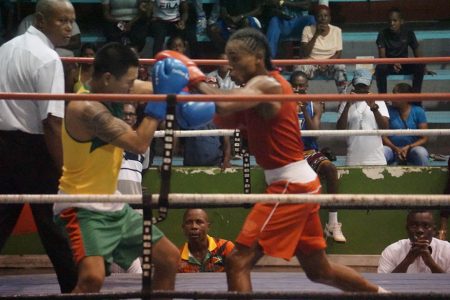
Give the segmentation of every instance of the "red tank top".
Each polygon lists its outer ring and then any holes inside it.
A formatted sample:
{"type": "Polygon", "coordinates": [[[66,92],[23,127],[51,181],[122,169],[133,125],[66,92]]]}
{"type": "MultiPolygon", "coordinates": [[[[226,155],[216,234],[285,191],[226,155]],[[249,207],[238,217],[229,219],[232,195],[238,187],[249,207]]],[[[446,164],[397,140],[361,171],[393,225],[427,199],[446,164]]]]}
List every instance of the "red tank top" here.
{"type": "MultiPolygon", "coordinates": [[[[261,117],[255,108],[237,113],[225,118],[217,120],[219,125],[226,127],[242,128],[242,124],[247,134],[250,153],[255,156],[257,163],[263,168],[268,170],[278,168],[297,161],[304,159],[303,152],[303,144],[301,137],[297,112],[297,106],[296,102],[283,102],[278,113],[274,118],[267,120],[261,117]]],[[[279,95],[281,99],[283,94],[292,94],[293,92],[290,84],[277,72],[275,71],[268,74],[279,82],[282,88],[282,94],[279,95]]]]}

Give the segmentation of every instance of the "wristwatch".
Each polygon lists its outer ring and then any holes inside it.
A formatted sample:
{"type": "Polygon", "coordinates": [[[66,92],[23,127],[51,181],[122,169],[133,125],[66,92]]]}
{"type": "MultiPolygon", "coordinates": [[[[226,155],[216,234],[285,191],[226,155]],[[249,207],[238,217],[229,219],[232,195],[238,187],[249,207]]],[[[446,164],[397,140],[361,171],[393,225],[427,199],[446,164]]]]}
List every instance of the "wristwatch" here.
{"type": "Polygon", "coordinates": [[[373,112],[378,111],[379,107],[376,103],[374,104],[370,107],[370,110],[373,112]]]}

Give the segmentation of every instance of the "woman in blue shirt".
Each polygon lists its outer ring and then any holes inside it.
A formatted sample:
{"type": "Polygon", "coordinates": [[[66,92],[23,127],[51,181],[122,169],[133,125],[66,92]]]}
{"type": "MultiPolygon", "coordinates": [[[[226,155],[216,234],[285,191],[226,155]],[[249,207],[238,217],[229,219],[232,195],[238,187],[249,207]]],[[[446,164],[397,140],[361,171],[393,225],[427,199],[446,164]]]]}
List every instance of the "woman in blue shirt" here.
{"type": "MultiPolygon", "coordinates": [[[[403,164],[423,166],[428,166],[428,152],[423,146],[427,141],[429,139],[425,136],[384,136],[383,139],[384,149],[384,153],[388,164],[403,164]]],[[[391,106],[388,108],[390,117],[389,122],[389,129],[428,129],[427,121],[425,113],[422,107],[405,102],[393,102],[391,106]]],[[[395,86],[392,93],[412,93],[412,88],[409,84],[401,83],[395,86]]]]}

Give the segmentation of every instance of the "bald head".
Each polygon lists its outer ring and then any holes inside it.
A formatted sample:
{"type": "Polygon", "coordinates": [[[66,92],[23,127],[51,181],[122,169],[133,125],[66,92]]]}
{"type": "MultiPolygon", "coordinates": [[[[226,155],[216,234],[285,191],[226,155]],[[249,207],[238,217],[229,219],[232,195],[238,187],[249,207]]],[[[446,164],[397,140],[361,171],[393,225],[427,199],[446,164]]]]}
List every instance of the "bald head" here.
{"type": "Polygon", "coordinates": [[[35,22],[34,26],[43,33],[45,34],[55,47],[61,47],[65,46],[69,43],[71,36],[73,23],[75,20],[75,13],[74,8],[70,1],[66,0],[41,0],[36,4],[35,22]]]}
{"type": "Polygon", "coordinates": [[[39,0],[36,5],[35,13],[40,13],[46,16],[52,14],[57,7],[62,5],[65,6],[72,6],[71,2],[67,0],[39,0]]]}

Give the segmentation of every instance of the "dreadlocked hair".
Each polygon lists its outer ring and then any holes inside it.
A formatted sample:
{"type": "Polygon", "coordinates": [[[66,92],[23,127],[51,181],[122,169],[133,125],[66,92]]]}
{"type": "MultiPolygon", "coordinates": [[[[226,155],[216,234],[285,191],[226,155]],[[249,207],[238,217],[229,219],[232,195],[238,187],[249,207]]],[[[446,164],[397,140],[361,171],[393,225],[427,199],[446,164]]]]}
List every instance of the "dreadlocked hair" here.
{"type": "Polygon", "coordinates": [[[232,34],[228,41],[238,40],[242,42],[247,48],[250,52],[254,53],[259,51],[263,51],[264,55],[264,63],[267,70],[271,71],[275,69],[271,61],[271,53],[269,45],[267,40],[264,34],[260,31],[251,27],[247,27],[239,30],[232,34]]]}

